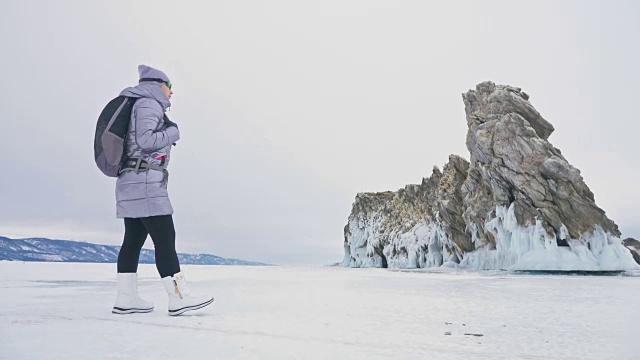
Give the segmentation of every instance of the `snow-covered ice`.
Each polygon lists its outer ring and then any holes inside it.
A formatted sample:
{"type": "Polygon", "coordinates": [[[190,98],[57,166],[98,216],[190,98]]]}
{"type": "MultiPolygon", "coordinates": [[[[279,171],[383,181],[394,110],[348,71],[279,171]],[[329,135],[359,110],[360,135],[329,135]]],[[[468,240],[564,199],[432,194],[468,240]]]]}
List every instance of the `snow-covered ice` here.
{"type": "Polygon", "coordinates": [[[640,346],[637,339],[640,316],[640,276],[617,276],[601,277],[512,275],[498,272],[468,273],[453,269],[430,272],[340,268],[193,266],[184,267],[193,289],[216,296],[213,306],[180,317],[169,317],[166,312],[166,297],[153,265],[140,265],[140,294],[155,302],[156,310],[150,314],[118,315],[109,313],[115,297],[115,264],[41,263],[0,262],[0,359],[398,359],[640,359],[640,346]]]}

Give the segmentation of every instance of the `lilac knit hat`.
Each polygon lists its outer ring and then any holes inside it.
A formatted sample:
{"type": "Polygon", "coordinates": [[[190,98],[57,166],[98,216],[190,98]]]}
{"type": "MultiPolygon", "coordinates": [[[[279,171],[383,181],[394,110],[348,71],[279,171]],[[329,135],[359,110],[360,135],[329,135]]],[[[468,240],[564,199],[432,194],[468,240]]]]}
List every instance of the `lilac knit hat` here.
{"type": "Polygon", "coordinates": [[[144,79],[159,79],[165,82],[169,83],[170,81],[167,75],[163,72],[159,70],[146,65],[139,65],[138,67],[139,77],[141,80],[144,79]]]}

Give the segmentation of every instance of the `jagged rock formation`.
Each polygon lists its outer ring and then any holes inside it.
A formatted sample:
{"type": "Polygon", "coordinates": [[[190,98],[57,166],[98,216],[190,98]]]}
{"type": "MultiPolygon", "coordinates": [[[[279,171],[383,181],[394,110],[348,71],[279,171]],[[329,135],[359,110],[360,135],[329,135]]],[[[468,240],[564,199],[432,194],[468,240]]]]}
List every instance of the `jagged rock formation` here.
{"type": "Polygon", "coordinates": [[[528,101],[529,96],[518,88],[485,82],[463,95],[468,129],[466,145],[471,154],[471,162],[453,154],[441,173],[436,167],[431,177],[423,179],[421,185],[409,185],[396,192],[358,194],[345,231],[345,266],[401,267],[406,268],[448,266],[476,269],[568,270],[613,270],[638,268],[629,252],[621,243],[619,229],[595,203],[594,196],[585,183],[578,170],[569,164],[558,149],[551,145],[547,140],[554,130],[553,126],[542,117],[528,101]]]}
{"type": "Polygon", "coordinates": [[[628,238],[623,241],[623,245],[629,249],[635,261],[639,264],[640,264],[640,241],[636,240],[632,238],[628,238]]]}
{"type": "Polygon", "coordinates": [[[354,266],[399,267],[425,267],[440,266],[446,262],[460,263],[464,253],[473,249],[470,236],[466,232],[461,210],[463,201],[460,189],[465,180],[469,165],[465,159],[452,155],[442,172],[435,166],[432,176],[424,179],[420,185],[408,185],[396,192],[366,193],[358,194],[349,221],[345,229],[345,264],[354,266]]]}

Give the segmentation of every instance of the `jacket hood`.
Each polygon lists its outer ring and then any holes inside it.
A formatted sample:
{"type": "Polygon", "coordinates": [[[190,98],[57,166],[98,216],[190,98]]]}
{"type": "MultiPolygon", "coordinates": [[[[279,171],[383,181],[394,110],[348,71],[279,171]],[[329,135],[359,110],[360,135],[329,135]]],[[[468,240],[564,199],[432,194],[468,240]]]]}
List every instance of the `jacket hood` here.
{"type": "Polygon", "coordinates": [[[136,98],[148,98],[153,99],[159,102],[162,106],[165,111],[171,104],[169,100],[164,93],[160,88],[161,84],[154,82],[143,82],[135,86],[124,89],[119,95],[136,98]]]}

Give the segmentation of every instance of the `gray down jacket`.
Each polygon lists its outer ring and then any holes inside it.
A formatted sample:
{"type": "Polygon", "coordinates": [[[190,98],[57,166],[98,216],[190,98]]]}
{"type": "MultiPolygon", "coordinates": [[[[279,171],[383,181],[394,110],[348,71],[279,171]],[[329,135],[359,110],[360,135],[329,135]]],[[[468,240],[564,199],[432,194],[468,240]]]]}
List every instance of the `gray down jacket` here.
{"type": "MultiPolygon", "coordinates": [[[[143,82],[134,87],[130,87],[122,91],[120,95],[140,98],[135,103],[132,109],[131,119],[125,145],[125,153],[133,153],[132,157],[142,156],[145,161],[157,165],[168,165],[171,147],[180,137],[178,128],[174,126],[168,126],[163,119],[165,110],[171,105],[169,100],[162,91],[159,83],[149,82],[143,82]]],[[[117,218],[137,218],[173,214],[173,209],[169,199],[167,189],[168,173],[157,170],[149,169],[138,173],[131,171],[125,171],[120,174],[116,184],[117,218]]]]}

